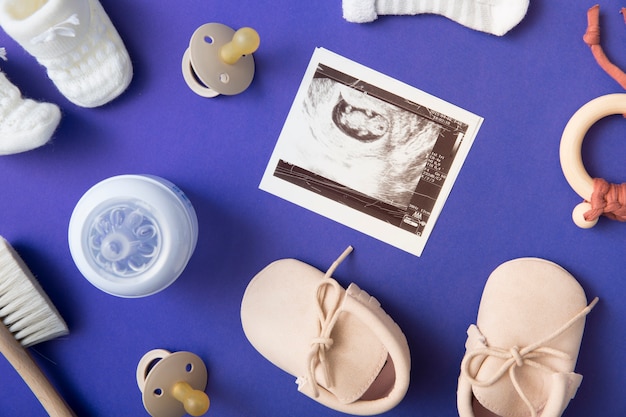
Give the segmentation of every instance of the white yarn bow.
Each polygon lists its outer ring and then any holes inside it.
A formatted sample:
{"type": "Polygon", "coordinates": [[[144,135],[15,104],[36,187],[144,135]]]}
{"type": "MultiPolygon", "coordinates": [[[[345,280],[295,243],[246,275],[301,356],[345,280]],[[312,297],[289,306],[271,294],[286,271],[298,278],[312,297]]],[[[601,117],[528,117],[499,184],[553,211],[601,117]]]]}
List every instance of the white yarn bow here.
{"type": "Polygon", "coordinates": [[[76,26],[80,26],[80,21],[77,14],[74,14],[62,22],[49,28],[43,32],[32,39],[31,40],[31,44],[38,44],[48,42],[54,40],[57,36],[70,37],[75,37],[76,35],[75,28],[69,26],[71,25],[76,26]]]}
{"type": "Polygon", "coordinates": [[[575,323],[588,314],[598,301],[598,296],[593,301],[560,328],[540,341],[522,348],[515,346],[508,350],[488,346],[485,339],[480,339],[484,346],[467,352],[461,363],[461,374],[470,381],[472,385],[480,387],[487,387],[494,384],[508,373],[514,388],[522,400],[529,409],[532,417],[537,417],[537,413],[531,402],[523,391],[517,379],[515,369],[525,365],[551,373],[559,372],[553,369],[534,360],[534,359],[548,356],[565,360],[571,359],[567,353],[556,349],[543,346],[564,333],[575,323]],[[477,358],[485,359],[491,356],[505,361],[490,379],[477,380],[478,368],[473,376],[470,367],[472,361],[477,358]]]}
{"type": "Polygon", "coordinates": [[[318,336],[311,339],[311,349],[307,357],[308,367],[307,378],[298,378],[297,382],[299,385],[305,381],[309,381],[312,387],[314,398],[319,396],[318,384],[315,375],[315,368],[321,364],[325,386],[328,388],[333,386],[332,376],[326,360],[326,351],[333,346],[333,340],[330,336],[339,316],[341,312],[340,306],[342,299],[342,288],[331,276],[338,266],[353,249],[350,245],[335,262],[331,266],[318,286],[315,295],[315,301],[317,305],[318,313],[318,336]],[[330,286],[336,298],[331,305],[327,312],[324,308],[324,301],[328,297],[327,290],[330,286]]]}

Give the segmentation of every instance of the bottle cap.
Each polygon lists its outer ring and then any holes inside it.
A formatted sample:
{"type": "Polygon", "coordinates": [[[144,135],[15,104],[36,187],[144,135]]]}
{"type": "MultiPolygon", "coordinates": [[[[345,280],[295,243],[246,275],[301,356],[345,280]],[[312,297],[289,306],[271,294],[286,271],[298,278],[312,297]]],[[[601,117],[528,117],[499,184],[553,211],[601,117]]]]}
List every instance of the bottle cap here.
{"type": "Polygon", "coordinates": [[[143,297],[163,290],[178,278],[186,266],[196,246],[198,234],[198,225],[196,213],[190,201],[178,187],[163,178],[147,175],[122,175],[109,178],[93,186],[81,197],[72,214],[69,225],[68,236],[70,251],[76,265],[85,278],[102,291],[121,297],[143,297]]]}

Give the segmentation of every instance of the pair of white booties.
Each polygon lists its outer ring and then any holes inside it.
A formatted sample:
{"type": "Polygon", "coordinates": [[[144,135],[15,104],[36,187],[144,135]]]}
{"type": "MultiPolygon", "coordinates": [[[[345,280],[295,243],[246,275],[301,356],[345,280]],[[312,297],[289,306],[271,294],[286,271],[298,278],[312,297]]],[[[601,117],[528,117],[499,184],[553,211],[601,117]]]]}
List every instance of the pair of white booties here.
{"type": "MultiPolygon", "coordinates": [[[[82,107],[91,108],[103,105],[120,95],[129,86],[133,73],[131,61],[124,44],[105,11],[98,0],[0,0],[0,27],[40,63],[46,68],[47,74],[61,93],[71,102],[82,107]]],[[[39,147],[48,142],[59,123],[61,116],[60,109],[55,104],[39,102],[22,97],[20,90],[10,82],[4,73],[0,71],[0,155],[19,153],[39,147]]],[[[6,61],[6,54],[3,48],[0,56],[6,61]]]]}
{"type": "MultiPolygon", "coordinates": [[[[350,246],[326,273],[296,259],[283,259],[273,262],[256,275],[248,284],[241,305],[241,320],[245,335],[256,350],[274,365],[295,377],[299,391],[327,407],[352,415],[376,415],[390,410],[403,400],[409,388],[411,361],[407,340],[400,328],[384,311],[377,300],[352,283],[345,291],[331,276],[338,265],[352,251],[350,246]]],[[[586,317],[597,301],[588,305],[584,292],[576,279],[560,266],[540,258],[519,258],[504,263],[495,269],[485,285],[476,325],[471,325],[458,383],[457,406],[460,417],[561,416],[580,384],[582,376],[574,372],[586,317]]]]}

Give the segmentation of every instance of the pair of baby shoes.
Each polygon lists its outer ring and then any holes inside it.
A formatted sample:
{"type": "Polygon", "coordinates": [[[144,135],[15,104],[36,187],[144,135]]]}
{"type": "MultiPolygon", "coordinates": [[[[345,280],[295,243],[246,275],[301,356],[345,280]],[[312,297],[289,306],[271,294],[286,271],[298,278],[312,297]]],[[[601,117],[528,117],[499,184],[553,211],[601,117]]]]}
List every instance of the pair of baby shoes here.
{"type": "MultiPolygon", "coordinates": [[[[118,33],[98,0],[0,0],[0,27],[40,63],[46,68],[47,74],[61,93],[71,102],[82,107],[91,108],[103,105],[119,96],[129,85],[133,74],[130,58],[118,33]]],[[[22,98],[20,90],[8,80],[4,73],[0,72],[0,155],[16,153],[32,149],[47,143],[59,123],[61,114],[58,106],[22,98]]],[[[6,60],[6,55],[3,50],[2,58],[6,60]]]]}
{"type": "MultiPolygon", "coordinates": [[[[377,300],[352,283],[345,290],[331,277],[337,266],[352,251],[350,246],[325,273],[296,259],[283,259],[273,262],[256,275],[247,286],[241,305],[241,320],[245,335],[258,352],[279,368],[296,377],[299,391],[329,408],[353,415],[373,415],[388,411],[402,401],[408,389],[410,377],[410,353],[406,338],[400,328],[383,310],[377,300]]],[[[521,258],[501,264],[492,274],[485,287],[476,324],[469,327],[466,354],[462,362],[457,395],[459,417],[560,416],[583,378],[574,372],[586,316],[598,299],[588,305],[582,288],[570,274],[558,265],[538,258],[521,258]]]]}

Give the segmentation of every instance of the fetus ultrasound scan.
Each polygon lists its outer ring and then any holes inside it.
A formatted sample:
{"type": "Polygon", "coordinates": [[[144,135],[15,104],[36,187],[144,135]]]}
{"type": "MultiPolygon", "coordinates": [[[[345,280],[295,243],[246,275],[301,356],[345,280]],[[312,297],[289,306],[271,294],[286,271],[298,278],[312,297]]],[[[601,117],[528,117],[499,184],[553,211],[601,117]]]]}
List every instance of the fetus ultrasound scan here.
{"type": "Polygon", "coordinates": [[[358,65],[345,65],[345,59],[318,48],[297,95],[261,184],[262,189],[369,234],[393,241],[397,234],[401,241],[423,237],[436,214],[438,203],[445,199],[449,190],[447,184],[454,181],[456,161],[462,162],[477,131],[482,119],[446,103],[442,107],[441,102],[422,92],[419,102],[414,98],[416,90],[410,87],[399,88],[386,77],[358,65]],[[323,62],[314,60],[321,55],[326,58],[323,62]]]}

